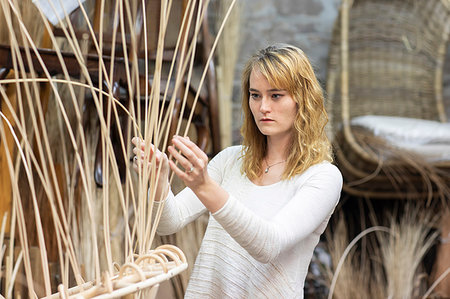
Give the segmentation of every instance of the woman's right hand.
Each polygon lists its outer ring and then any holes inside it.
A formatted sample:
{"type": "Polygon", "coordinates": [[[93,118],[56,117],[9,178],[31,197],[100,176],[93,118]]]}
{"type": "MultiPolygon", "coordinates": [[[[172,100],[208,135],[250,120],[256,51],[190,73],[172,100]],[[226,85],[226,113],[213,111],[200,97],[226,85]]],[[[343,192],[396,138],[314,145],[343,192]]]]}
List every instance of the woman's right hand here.
{"type": "Polygon", "coordinates": [[[148,173],[150,173],[150,168],[152,164],[153,158],[153,154],[155,154],[155,166],[157,170],[161,168],[157,187],[156,192],[155,200],[158,201],[166,198],[169,190],[169,166],[168,159],[167,155],[159,150],[152,144],[150,145],[151,147],[148,152],[149,157],[147,159],[146,156],[145,141],[138,137],[135,137],[131,140],[134,145],[133,152],[135,155],[133,159],[133,169],[139,173],[143,173],[144,167],[148,167],[148,173]]]}

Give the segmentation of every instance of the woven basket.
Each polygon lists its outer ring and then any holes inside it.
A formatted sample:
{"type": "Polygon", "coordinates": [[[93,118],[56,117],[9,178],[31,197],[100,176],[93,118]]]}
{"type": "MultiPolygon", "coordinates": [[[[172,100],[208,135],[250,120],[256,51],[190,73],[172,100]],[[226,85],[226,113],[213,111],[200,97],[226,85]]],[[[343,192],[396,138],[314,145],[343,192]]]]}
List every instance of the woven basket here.
{"type": "Polygon", "coordinates": [[[446,122],[442,91],[442,76],[447,44],[450,32],[450,0],[431,0],[427,1],[413,0],[343,0],[339,16],[334,28],[330,50],[327,84],[328,99],[327,103],[331,122],[331,130],[336,150],[336,160],[344,176],[344,190],[354,195],[375,198],[421,198],[444,197],[449,198],[448,189],[450,174],[450,162],[428,163],[408,152],[403,152],[386,144],[381,145],[382,150],[374,145],[374,141],[381,143],[374,137],[351,126],[351,118],[364,115],[377,115],[396,116],[432,120],[446,122]],[[389,155],[384,155],[388,149],[392,151],[389,155]]]}

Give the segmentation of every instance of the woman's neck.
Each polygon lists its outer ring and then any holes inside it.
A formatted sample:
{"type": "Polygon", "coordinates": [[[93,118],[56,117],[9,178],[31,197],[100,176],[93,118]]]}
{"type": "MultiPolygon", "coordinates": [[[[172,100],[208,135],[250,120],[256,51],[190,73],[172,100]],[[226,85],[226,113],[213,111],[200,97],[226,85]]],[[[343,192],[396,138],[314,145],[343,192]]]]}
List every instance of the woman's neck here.
{"type": "Polygon", "coordinates": [[[274,136],[267,136],[267,151],[264,159],[262,172],[258,175],[260,176],[251,181],[255,184],[261,186],[273,184],[280,181],[282,177],[286,164],[287,156],[288,158],[288,153],[287,149],[290,145],[290,138],[274,138],[274,136]]]}
{"type": "Polygon", "coordinates": [[[267,150],[265,158],[268,161],[272,163],[277,163],[275,162],[286,160],[287,158],[288,153],[287,149],[290,147],[290,143],[291,139],[290,136],[288,136],[281,138],[277,138],[272,136],[268,136],[267,139],[267,150]]]}

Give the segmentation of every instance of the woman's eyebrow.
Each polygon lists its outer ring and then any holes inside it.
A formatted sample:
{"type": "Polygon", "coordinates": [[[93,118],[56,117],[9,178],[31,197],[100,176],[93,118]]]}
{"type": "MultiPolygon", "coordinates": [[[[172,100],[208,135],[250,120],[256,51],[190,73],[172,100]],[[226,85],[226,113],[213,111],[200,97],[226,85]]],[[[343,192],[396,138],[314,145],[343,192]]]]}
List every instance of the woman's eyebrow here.
{"type": "MultiPolygon", "coordinates": [[[[267,90],[269,92],[284,92],[287,90],[285,89],[277,89],[276,88],[267,90]]],[[[252,91],[255,92],[259,92],[259,90],[253,88],[249,88],[249,91],[252,92],[252,91]]]]}
{"type": "Polygon", "coordinates": [[[272,92],[283,92],[287,90],[285,89],[279,89],[273,88],[275,89],[270,89],[267,91],[272,92]]]}

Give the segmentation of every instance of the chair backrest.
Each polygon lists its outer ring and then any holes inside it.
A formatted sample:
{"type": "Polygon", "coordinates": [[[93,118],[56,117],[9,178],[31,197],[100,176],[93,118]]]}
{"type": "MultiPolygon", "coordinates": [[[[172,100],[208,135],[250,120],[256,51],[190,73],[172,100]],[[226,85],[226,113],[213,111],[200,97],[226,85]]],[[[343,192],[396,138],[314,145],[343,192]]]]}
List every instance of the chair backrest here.
{"type": "MultiPolygon", "coordinates": [[[[164,43],[164,48],[168,50],[170,49],[174,49],[181,29],[181,25],[183,17],[185,10],[185,6],[187,5],[186,0],[174,0],[171,6],[168,24],[167,25],[165,38],[164,43]]],[[[147,49],[150,53],[152,52],[156,52],[159,30],[160,32],[160,19],[161,1],[157,0],[147,0],[147,5],[146,12],[148,33],[147,31],[148,39],[147,49]]],[[[145,50],[144,49],[144,43],[145,42],[141,41],[141,51],[145,50]]]]}
{"type": "Polygon", "coordinates": [[[343,0],[340,16],[335,23],[330,50],[327,84],[328,103],[334,129],[347,125],[349,120],[354,117],[367,114],[399,116],[435,120],[445,121],[442,94],[442,74],[450,28],[450,1],[446,0],[343,0]]]}

